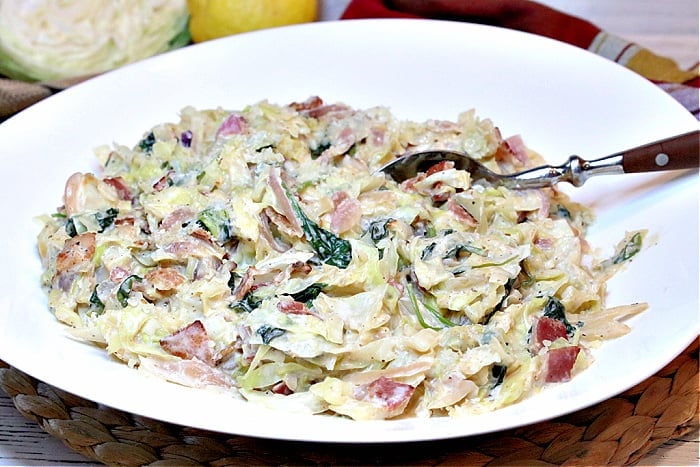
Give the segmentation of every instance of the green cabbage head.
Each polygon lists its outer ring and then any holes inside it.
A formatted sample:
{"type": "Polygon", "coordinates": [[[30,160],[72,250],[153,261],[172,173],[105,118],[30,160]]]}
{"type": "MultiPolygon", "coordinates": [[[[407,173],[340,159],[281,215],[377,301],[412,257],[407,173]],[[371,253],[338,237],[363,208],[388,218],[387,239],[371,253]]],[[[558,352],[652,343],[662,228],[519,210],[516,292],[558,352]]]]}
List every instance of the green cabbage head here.
{"type": "Polygon", "coordinates": [[[187,0],[0,0],[0,73],[11,78],[28,81],[48,81],[94,75],[187,44],[189,40],[187,0]]]}

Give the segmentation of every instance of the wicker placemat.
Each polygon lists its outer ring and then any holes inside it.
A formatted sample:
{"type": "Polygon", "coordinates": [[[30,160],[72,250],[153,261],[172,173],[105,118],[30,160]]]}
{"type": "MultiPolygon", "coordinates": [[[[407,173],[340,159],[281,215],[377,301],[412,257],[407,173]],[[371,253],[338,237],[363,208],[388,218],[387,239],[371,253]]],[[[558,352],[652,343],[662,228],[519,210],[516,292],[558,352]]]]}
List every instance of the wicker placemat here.
{"type": "Polygon", "coordinates": [[[679,437],[698,427],[698,340],[682,354],[657,374],[622,394],[591,407],[554,420],[484,436],[429,442],[366,445],[313,443],[270,440],[220,434],[161,422],[108,408],[57,389],[0,362],[0,387],[12,398],[17,409],[26,417],[37,422],[44,430],[84,456],[109,465],[336,465],[488,465],[628,465],[636,463],[657,447],[672,438],[679,437]]]}

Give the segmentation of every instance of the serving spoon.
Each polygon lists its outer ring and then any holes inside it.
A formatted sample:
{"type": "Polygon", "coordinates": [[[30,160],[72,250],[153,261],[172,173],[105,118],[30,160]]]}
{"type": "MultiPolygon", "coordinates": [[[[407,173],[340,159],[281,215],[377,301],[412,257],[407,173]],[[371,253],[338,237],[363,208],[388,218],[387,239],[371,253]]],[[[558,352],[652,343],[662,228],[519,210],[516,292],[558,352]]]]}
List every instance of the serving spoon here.
{"type": "Polygon", "coordinates": [[[700,129],[683,134],[660,140],[597,159],[589,161],[575,155],[570,156],[567,162],[560,166],[546,165],[511,174],[497,174],[465,153],[447,150],[431,150],[419,152],[400,157],[381,167],[378,171],[386,173],[399,183],[414,177],[439,162],[452,161],[456,169],[469,171],[473,180],[484,180],[490,183],[512,189],[525,189],[550,187],[564,180],[577,187],[582,186],[590,177],[600,175],[661,171],[696,168],[700,167],[700,129]]]}

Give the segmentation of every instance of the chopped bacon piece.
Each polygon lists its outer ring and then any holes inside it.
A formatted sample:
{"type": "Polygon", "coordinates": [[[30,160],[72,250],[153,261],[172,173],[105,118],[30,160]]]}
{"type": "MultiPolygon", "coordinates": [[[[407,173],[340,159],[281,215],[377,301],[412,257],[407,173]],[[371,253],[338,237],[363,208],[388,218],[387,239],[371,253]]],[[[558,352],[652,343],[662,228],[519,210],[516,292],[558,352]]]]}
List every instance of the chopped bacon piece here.
{"type": "Polygon", "coordinates": [[[438,204],[443,203],[448,200],[452,193],[451,192],[450,187],[444,185],[442,182],[438,181],[433,186],[431,190],[430,196],[433,203],[438,204]]]}
{"type": "Polygon", "coordinates": [[[401,182],[400,187],[405,191],[415,191],[415,184],[425,179],[426,177],[425,173],[420,173],[414,177],[401,182]]]}
{"type": "Polygon", "coordinates": [[[158,193],[173,183],[171,177],[174,173],[174,171],[169,171],[153,184],[153,190],[158,193]]]}
{"type": "Polygon", "coordinates": [[[56,260],[56,265],[57,273],[72,270],[79,270],[80,266],[84,266],[90,263],[95,252],[95,233],[87,232],[76,236],[66,240],[62,249],[58,254],[56,260]]]}
{"type": "Polygon", "coordinates": [[[347,153],[356,142],[356,137],[353,129],[349,127],[345,127],[338,135],[335,140],[332,146],[328,149],[326,154],[330,154],[331,156],[335,156],[347,153]]]}
{"type": "Polygon", "coordinates": [[[69,217],[83,212],[87,210],[101,210],[108,206],[115,207],[115,203],[120,199],[126,198],[130,200],[131,196],[125,184],[121,181],[117,179],[100,179],[90,173],[83,174],[78,172],[71,175],[65,183],[63,199],[64,203],[65,214],[69,217]]]}
{"type": "Polygon", "coordinates": [[[275,237],[270,227],[270,216],[268,215],[268,211],[275,213],[272,209],[267,208],[259,214],[260,226],[260,233],[263,238],[268,244],[273,249],[278,252],[284,252],[288,250],[289,246],[285,244],[275,237]]]}
{"type": "Polygon", "coordinates": [[[318,96],[311,96],[305,101],[300,103],[298,102],[293,102],[289,104],[289,107],[298,112],[306,111],[320,107],[324,104],[322,99],[318,96]]]}
{"type": "Polygon", "coordinates": [[[254,267],[249,267],[244,275],[233,291],[233,295],[235,299],[239,301],[243,299],[247,293],[251,290],[254,284],[255,276],[258,272],[254,267]]]}
{"type": "Polygon", "coordinates": [[[168,336],[160,340],[161,347],[167,352],[183,359],[192,359],[196,358],[204,363],[213,364],[214,358],[210,339],[201,321],[196,320],[185,327],[168,336]]]}
{"type": "Polygon", "coordinates": [[[315,118],[319,118],[328,114],[339,112],[344,112],[352,110],[345,105],[337,104],[330,104],[328,105],[323,105],[316,108],[310,109],[305,112],[308,117],[315,118]]]}
{"type": "Polygon", "coordinates": [[[546,382],[564,382],[571,380],[571,373],[577,357],[581,349],[577,346],[572,346],[549,350],[546,355],[546,374],[545,378],[546,382]]]}
{"type": "Polygon", "coordinates": [[[158,290],[164,291],[173,290],[185,282],[185,277],[173,268],[157,268],[150,271],[144,276],[145,280],[151,283],[158,290]]]}
{"type": "Polygon", "coordinates": [[[164,230],[170,230],[175,227],[180,228],[185,223],[189,221],[194,218],[195,212],[188,208],[184,207],[180,207],[169,213],[161,222],[160,227],[164,230]]]}
{"type": "Polygon", "coordinates": [[[125,217],[123,218],[119,218],[114,220],[114,225],[119,226],[123,225],[126,226],[134,226],[136,223],[136,219],[133,217],[125,217]]]}
{"type": "Polygon", "coordinates": [[[536,236],[533,242],[538,248],[545,250],[549,250],[554,246],[554,242],[553,239],[549,238],[544,238],[536,236]]]}
{"type": "Polygon", "coordinates": [[[387,129],[383,128],[372,127],[370,130],[372,136],[372,140],[371,140],[373,144],[379,146],[383,144],[385,140],[386,130],[387,129]]]}
{"type": "Polygon", "coordinates": [[[326,105],[320,97],[316,96],[312,96],[303,102],[293,102],[288,105],[292,109],[309,117],[314,118],[318,118],[330,113],[338,111],[344,111],[351,110],[348,106],[341,104],[330,104],[326,105]]]}
{"type": "Polygon", "coordinates": [[[293,393],[293,392],[283,381],[274,385],[271,389],[272,392],[276,394],[285,395],[289,395],[293,393]]]}
{"type": "Polygon", "coordinates": [[[110,281],[118,284],[125,280],[131,273],[127,270],[121,267],[117,266],[110,271],[109,276],[110,281]]]}
{"type": "Polygon", "coordinates": [[[386,408],[389,412],[398,414],[406,407],[415,390],[413,386],[395,381],[390,378],[382,376],[378,379],[362,387],[366,390],[367,397],[370,401],[378,404],[386,408]]]}
{"type": "Polygon", "coordinates": [[[84,207],[86,197],[84,192],[86,189],[87,181],[94,179],[94,176],[90,174],[85,175],[81,173],[73,173],[68,179],[65,184],[64,193],[64,205],[67,215],[71,216],[82,211],[84,207]]]}
{"type": "Polygon", "coordinates": [[[331,197],[335,208],[331,217],[331,230],[337,234],[345,232],[351,229],[360,223],[362,215],[362,210],[359,201],[350,197],[346,191],[341,191],[336,193],[331,197]]]}
{"type": "Polygon", "coordinates": [[[175,255],[181,258],[188,256],[203,256],[201,252],[202,242],[195,240],[190,241],[178,241],[168,244],[163,247],[163,250],[168,253],[175,255]]]}
{"type": "Polygon", "coordinates": [[[217,131],[216,137],[225,137],[237,134],[241,134],[245,127],[246,122],[244,118],[240,115],[234,112],[229,115],[223,122],[217,131]]]}
{"type": "MultiPolygon", "coordinates": [[[[280,210],[279,214],[283,215],[287,220],[292,231],[295,235],[300,237],[303,233],[300,222],[296,216],[295,213],[282,185],[281,175],[279,169],[276,168],[270,171],[268,182],[276,201],[276,207],[280,210]]],[[[270,219],[275,222],[274,218],[270,215],[270,219]]]]}
{"type": "Polygon", "coordinates": [[[404,287],[402,283],[394,277],[390,277],[387,281],[387,283],[393,287],[398,291],[399,295],[403,295],[404,291],[404,287]]]}
{"type": "Polygon", "coordinates": [[[215,256],[205,256],[198,260],[193,273],[193,279],[196,280],[211,280],[216,273],[222,265],[222,260],[215,256]]]}
{"type": "Polygon", "coordinates": [[[312,267],[308,263],[299,261],[292,264],[291,273],[297,273],[305,275],[306,274],[310,273],[312,271],[312,267]]]}
{"type": "Polygon", "coordinates": [[[301,237],[304,231],[299,231],[289,220],[287,217],[281,214],[271,207],[266,207],[263,211],[268,218],[271,224],[275,226],[280,232],[292,237],[301,237]]]}
{"type": "MultiPolygon", "coordinates": [[[[495,157],[497,161],[511,162],[516,161],[525,166],[529,161],[529,155],[527,151],[527,148],[519,135],[515,135],[501,140],[499,145],[496,150],[495,157]]],[[[500,138],[500,130],[498,134],[500,138]]]]}
{"type": "Polygon", "coordinates": [[[567,338],[567,332],[565,324],[559,320],[547,317],[542,317],[537,320],[532,329],[532,344],[534,351],[539,351],[544,345],[544,341],[554,342],[557,338],[567,338]]]}
{"type": "Polygon", "coordinates": [[[505,143],[512,153],[517,160],[523,164],[525,164],[529,161],[529,157],[526,146],[523,141],[520,135],[515,135],[505,139],[505,143]]]}
{"type": "Polygon", "coordinates": [[[133,199],[133,196],[129,188],[126,184],[122,177],[109,177],[102,180],[107,184],[115,188],[118,197],[122,200],[127,200],[129,201],[133,199]]]}
{"type": "Polygon", "coordinates": [[[454,161],[441,161],[431,166],[426,172],[426,176],[428,177],[436,173],[446,170],[454,168],[454,161]]]}
{"type": "Polygon", "coordinates": [[[477,222],[475,218],[462,206],[458,203],[451,197],[446,204],[447,210],[454,215],[460,221],[470,226],[476,226],[477,222]]]}
{"type": "Polygon", "coordinates": [[[192,237],[205,241],[211,244],[215,244],[213,237],[210,232],[202,228],[197,228],[192,231],[191,234],[192,237]]]}
{"type": "Polygon", "coordinates": [[[281,300],[277,305],[278,310],[283,313],[287,314],[308,315],[315,315],[304,303],[292,300],[281,300]]]}

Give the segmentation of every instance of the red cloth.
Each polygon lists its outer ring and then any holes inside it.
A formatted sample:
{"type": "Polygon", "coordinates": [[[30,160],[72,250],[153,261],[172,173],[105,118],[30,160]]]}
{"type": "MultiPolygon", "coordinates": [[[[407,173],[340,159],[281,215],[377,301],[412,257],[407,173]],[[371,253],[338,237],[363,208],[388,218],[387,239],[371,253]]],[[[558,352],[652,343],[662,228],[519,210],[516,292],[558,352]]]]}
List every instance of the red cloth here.
{"type": "Polygon", "coordinates": [[[385,18],[413,18],[454,19],[480,23],[484,23],[516,29],[556,39],[583,48],[588,48],[595,37],[601,30],[593,24],[580,18],[566,14],[546,6],[532,2],[527,2],[527,7],[533,14],[528,16],[534,20],[512,21],[512,15],[506,13],[500,14],[490,12],[497,9],[490,6],[482,8],[478,6],[457,5],[453,2],[442,2],[442,14],[438,13],[422,16],[392,7],[390,2],[383,0],[352,0],[340,19],[385,18]],[[467,13],[461,13],[456,10],[462,10],[467,13]]]}
{"type": "Polygon", "coordinates": [[[420,16],[395,10],[389,7],[381,0],[352,0],[341,17],[341,19],[353,19],[376,18],[422,18],[420,16]]]}

